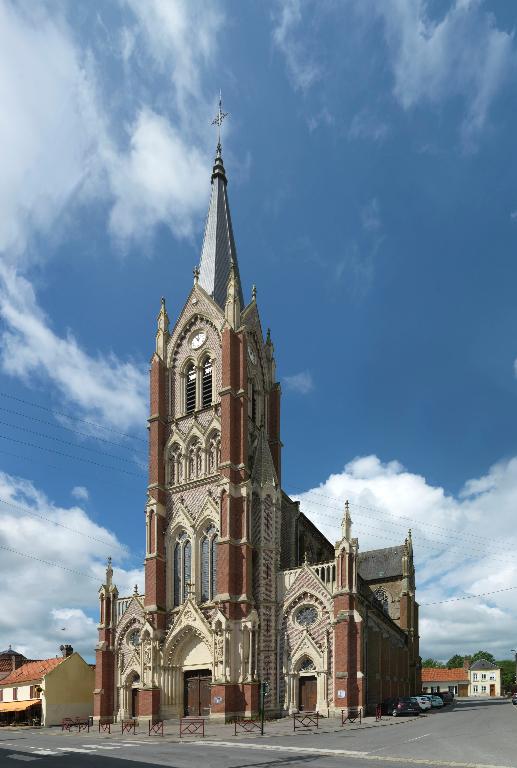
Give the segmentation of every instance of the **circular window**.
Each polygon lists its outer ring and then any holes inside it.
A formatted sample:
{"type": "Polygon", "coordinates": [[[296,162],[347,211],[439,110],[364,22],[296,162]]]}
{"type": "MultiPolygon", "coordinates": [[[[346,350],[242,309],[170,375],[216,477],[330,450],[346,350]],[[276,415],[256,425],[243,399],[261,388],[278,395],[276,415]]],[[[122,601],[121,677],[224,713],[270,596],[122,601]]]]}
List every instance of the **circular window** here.
{"type": "Polygon", "coordinates": [[[128,643],[133,646],[138,646],[140,638],[140,635],[139,630],[135,629],[129,633],[128,638],[128,643]]]}
{"type": "Polygon", "coordinates": [[[305,627],[309,626],[315,623],[318,617],[318,612],[315,606],[309,605],[305,605],[300,608],[297,613],[295,618],[298,624],[305,627]]]}

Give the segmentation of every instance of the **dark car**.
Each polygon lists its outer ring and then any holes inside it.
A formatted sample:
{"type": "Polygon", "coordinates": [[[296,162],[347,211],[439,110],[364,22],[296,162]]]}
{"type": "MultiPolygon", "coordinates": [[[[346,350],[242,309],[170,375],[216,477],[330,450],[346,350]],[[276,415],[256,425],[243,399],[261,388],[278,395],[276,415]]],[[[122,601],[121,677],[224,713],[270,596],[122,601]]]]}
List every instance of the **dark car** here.
{"type": "Polygon", "coordinates": [[[445,705],[452,704],[454,701],[454,695],[452,692],[448,691],[442,691],[444,692],[439,692],[433,695],[439,696],[442,700],[444,704],[445,705]]]}
{"type": "Polygon", "coordinates": [[[390,714],[394,717],[404,715],[420,715],[420,709],[418,702],[414,701],[409,697],[395,697],[384,700],[381,705],[382,709],[382,714],[390,714]]]}
{"type": "Polygon", "coordinates": [[[512,703],[513,705],[517,705],[517,693],[514,693],[512,696],[512,703]]]}

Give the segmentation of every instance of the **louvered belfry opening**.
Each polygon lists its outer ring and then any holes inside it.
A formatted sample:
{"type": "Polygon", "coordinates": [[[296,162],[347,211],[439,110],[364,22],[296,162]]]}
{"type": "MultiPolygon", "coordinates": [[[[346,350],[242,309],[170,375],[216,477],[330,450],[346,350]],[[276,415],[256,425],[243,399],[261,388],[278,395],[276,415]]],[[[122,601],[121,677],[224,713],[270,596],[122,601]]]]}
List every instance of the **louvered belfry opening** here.
{"type": "Polygon", "coordinates": [[[213,372],[211,359],[207,358],[204,363],[203,367],[202,388],[202,407],[204,408],[209,407],[212,403],[212,380],[213,372]]]}
{"type": "Polygon", "coordinates": [[[195,410],[196,402],[196,371],[194,366],[192,363],[187,369],[186,373],[185,396],[185,407],[186,413],[190,413],[195,410]]]}

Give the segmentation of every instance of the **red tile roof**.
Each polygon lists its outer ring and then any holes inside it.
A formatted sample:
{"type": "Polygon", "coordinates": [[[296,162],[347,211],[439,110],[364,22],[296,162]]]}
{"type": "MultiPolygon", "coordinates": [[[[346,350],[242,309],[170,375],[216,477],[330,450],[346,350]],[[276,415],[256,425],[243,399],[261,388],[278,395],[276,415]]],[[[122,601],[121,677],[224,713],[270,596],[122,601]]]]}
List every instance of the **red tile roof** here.
{"type": "Polygon", "coordinates": [[[428,668],[426,667],[421,670],[422,683],[431,682],[447,682],[463,680],[468,682],[468,671],[462,667],[460,668],[445,669],[439,668],[428,668]]]}
{"type": "Polygon", "coordinates": [[[0,686],[13,685],[40,680],[46,674],[60,664],[64,660],[63,656],[58,658],[54,658],[27,662],[21,666],[9,675],[0,681],[0,686]]]}

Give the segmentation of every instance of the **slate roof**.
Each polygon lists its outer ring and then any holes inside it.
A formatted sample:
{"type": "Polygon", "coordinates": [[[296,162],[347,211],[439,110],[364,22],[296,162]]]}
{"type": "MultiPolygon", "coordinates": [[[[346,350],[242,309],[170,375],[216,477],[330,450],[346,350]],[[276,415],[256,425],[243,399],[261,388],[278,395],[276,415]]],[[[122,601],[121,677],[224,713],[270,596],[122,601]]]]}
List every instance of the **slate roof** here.
{"type": "Polygon", "coordinates": [[[498,665],[490,662],[484,659],[479,659],[470,666],[470,669],[474,671],[485,670],[492,670],[499,669],[498,665]]]}
{"type": "Polygon", "coordinates": [[[428,668],[424,667],[421,671],[421,675],[422,683],[463,681],[468,682],[468,670],[462,667],[458,668],[445,669],[441,668],[428,668]]]}
{"type": "Polygon", "coordinates": [[[26,682],[30,682],[39,680],[61,663],[64,661],[64,657],[60,657],[43,660],[31,661],[24,664],[0,681],[0,686],[17,685],[26,682]]]}
{"type": "Polygon", "coordinates": [[[7,657],[22,657],[24,658],[23,654],[20,653],[13,650],[10,645],[9,648],[6,650],[0,652],[0,658],[7,657]]]}
{"type": "Polygon", "coordinates": [[[404,554],[404,545],[391,547],[363,552],[358,554],[358,571],[360,576],[366,581],[393,578],[402,576],[402,558],[404,554]]]}
{"type": "Polygon", "coordinates": [[[238,296],[243,310],[244,304],[229,206],[227,192],[227,181],[219,143],[217,150],[212,176],[212,191],[206,223],[199,270],[199,285],[224,309],[227,296],[227,288],[231,265],[233,264],[238,282],[238,296]]]}

